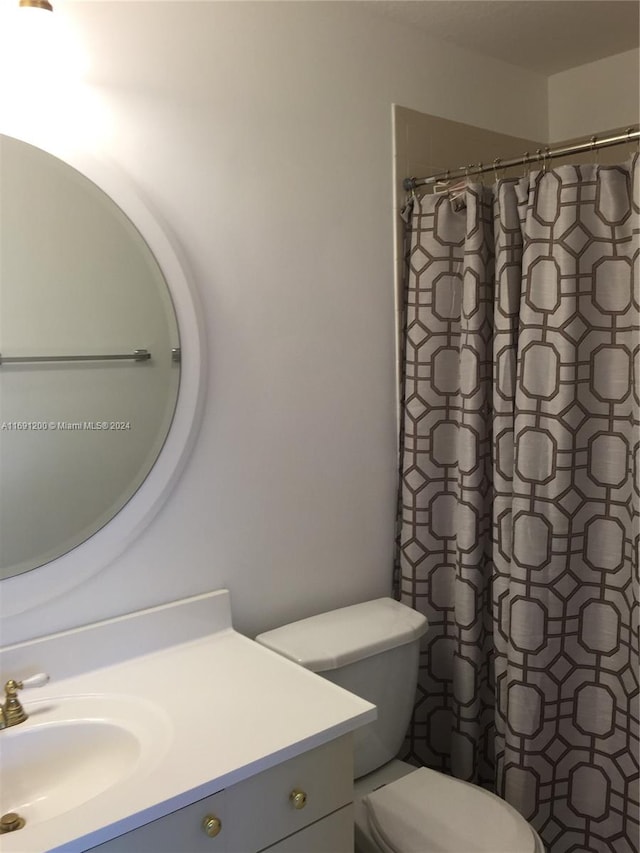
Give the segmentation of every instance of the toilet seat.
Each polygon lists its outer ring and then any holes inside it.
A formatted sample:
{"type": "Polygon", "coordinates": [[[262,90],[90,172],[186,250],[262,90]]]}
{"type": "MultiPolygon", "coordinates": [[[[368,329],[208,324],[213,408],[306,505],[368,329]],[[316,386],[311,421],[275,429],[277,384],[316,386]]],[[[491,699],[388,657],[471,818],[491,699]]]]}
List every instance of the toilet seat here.
{"type": "Polygon", "coordinates": [[[366,815],[369,833],[382,853],[541,853],[542,849],[538,836],[523,817],[509,804],[484,789],[426,768],[421,768],[365,796],[362,801],[366,815]]]}

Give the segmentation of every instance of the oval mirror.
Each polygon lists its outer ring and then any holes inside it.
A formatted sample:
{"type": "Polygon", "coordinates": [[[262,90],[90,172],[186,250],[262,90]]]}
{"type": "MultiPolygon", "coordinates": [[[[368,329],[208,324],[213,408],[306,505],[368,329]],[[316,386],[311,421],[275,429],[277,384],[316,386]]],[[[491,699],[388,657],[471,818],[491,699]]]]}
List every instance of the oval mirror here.
{"type": "MultiPolygon", "coordinates": [[[[181,344],[176,307],[161,267],[148,242],[116,202],[95,183],[66,162],[21,141],[0,134],[0,578],[15,577],[63,557],[99,532],[140,492],[167,440],[179,398],[186,389],[188,411],[178,442],[153,489],[159,493],[172,477],[193,420],[196,393],[193,388],[181,389],[181,344]]],[[[197,324],[191,306],[181,298],[179,312],[193,333],[197,324]]],[[[148,499],[121,528],[133,530],[150,508],[148,499]]],[[[104,538],[102,552],[109,557],[119,546],[104,538]]],[[[153,226],[156,243],[164,240],[153,226]]]]}

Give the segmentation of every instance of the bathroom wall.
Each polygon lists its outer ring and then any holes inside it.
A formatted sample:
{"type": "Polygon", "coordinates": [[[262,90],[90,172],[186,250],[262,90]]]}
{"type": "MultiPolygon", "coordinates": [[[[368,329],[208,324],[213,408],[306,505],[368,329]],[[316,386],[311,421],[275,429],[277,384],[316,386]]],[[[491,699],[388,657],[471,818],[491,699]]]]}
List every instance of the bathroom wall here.
{"type": "Polygon", "coordinates": [[[223,586],[230,587],[237,628],[251,634],[287,620],[389,592],[394,532],[396,462],[394,277],[393,248],[392,103],[407,105],[422,112],[527,139],[547,139],[547,79],[434,41],[426,35],[368,14],[364,3],[314,2],[105,2],[60,2],[58,9],[85,42],[92,62],[88,82],[102,114],[100,147],[140,190],[183,247],[199,297],[208,346],[209,368],[206,405],[198,442],[179,484],[157,517],[125,554],[81,586],[56,598],[55,576],[38,569],[52,596],[48,604],[2,626],[3,644],[223,586]]]}
{"type": "Polygon", "coordinates": [[[637,124],[640,116],[640,51],[635,49],[553,75],[549,79],[549,141],[556,142],[581,136],[590,136],[600,131],[637,124]]]}

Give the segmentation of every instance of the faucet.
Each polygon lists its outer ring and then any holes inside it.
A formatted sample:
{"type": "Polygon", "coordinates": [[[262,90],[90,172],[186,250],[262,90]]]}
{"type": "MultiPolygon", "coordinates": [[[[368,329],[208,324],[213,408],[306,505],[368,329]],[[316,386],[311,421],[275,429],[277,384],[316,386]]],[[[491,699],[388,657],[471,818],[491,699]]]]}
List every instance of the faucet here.
{"type": "Polygon", "coordinates": [[[17,691],[25,688],[38,687],[42,686],[49,681],[49,675],[45,673],[39,673],[21,681],[11,679],[7,681],[4,688],[5,692],[5,701],[4,705],[0,705],[0,730],[6,728],[22,723],[29,717],[25,711],[17,696],[17,691]]]}

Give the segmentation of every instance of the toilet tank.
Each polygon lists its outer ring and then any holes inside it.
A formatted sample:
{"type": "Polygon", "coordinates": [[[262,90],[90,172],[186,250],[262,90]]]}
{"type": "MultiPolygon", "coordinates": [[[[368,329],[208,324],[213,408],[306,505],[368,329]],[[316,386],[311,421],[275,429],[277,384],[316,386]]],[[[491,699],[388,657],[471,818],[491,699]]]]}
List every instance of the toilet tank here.
{"type": "Polygon", "coordinates": [[[406,732],[414,704],[417,678],[420,639],[429,626],[425,616],[390,598],[381,598],[310,617],[258,635],[256,641],[322,676],[377,706],[377,719],[355,732],[355,779],[371,772],[397,756],[406,732]]]}

